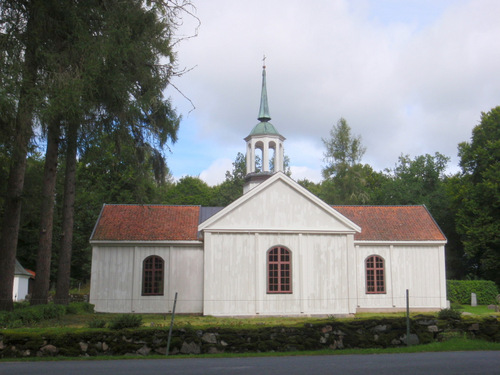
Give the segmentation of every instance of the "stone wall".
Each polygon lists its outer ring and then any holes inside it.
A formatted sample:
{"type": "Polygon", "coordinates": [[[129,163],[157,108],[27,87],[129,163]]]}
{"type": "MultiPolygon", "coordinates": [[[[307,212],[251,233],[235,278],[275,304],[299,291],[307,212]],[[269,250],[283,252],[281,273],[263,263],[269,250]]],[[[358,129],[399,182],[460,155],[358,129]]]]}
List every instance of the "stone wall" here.
{"type": "MultiPolygon", "coordinates": [[[[270,327],[243,329],[213,328],[202,330],[183,328],[174,330],[169,354],[234,353],[253,352],[318,350],[323,349],[339,350],[346,348],[382,348],[406,345],[406,320],[402,318],[383,319],[355,319],[335,320],[321,324],[307,324],[301,327],[270,327]]],[[[81,329],[68,333],[37,333],[17,332],[13,330],[0,333],[0,358],[58,356],[139,355],[145,356],[155,354],[165,355],[168,336],[168,327],[143,327],[145,328],[115,331],[107,329],[81,329]]],[[[411,321],[410,344],[425,344],[452,336],[465,336],[500,342],[500,323],[497,318],[477,319],[464,319],[457,321],[439,321],[434,318],[423,316],[411,321]]]]}

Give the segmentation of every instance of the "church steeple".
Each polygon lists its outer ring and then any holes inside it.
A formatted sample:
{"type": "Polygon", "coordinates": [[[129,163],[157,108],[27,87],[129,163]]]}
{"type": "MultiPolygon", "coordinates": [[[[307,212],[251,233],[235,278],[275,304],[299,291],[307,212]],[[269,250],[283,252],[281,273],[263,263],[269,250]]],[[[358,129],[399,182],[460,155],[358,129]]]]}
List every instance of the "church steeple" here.
{"type": "Polygon", "coordinates": [[[270,122],[270,118],[267,91],[265,57],[262,74],[262,83],[261,96],[258,121],[260,121],[245,139],[247,143],[246,158],[247,173],[245,179],[244,194],[262,182],[276,172],[284,172],[284,158],[283,143],[285,139],[270,122]]]}
{"type": "Polygon", "coordinates": [[[272,119],[271,118],[269,112],[268,100],[267,95],[266,78],[266,74],[265,57],[263,58],[264,62],[262,74],[262,82],[261,97],[259,113],[258,120],[263,122],[267,122],[272,119]]]}

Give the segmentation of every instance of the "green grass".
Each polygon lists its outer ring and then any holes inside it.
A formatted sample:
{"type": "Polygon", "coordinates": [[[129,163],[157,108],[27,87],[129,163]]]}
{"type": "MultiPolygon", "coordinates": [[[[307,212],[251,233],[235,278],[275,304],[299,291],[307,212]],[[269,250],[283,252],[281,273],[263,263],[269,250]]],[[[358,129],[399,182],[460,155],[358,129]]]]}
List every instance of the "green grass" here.
{"type": "MultiPolygon", "coordinates": [[[[219,328],[239,328],[243,329],[276,326],[297,327],[302,326],[307,323],[324,323],[331,322],[332,318],[284,317],[265,317],[233,318],[227,317],[221,318],[209,316],[185,315],[175,315],[174,326],[176,328],[188,327],[196,329],[219,328]]],[[[14,330],[19,331],[25,329],[35,330],[38,329],[44,330],[51,329],[63,331],[67,329],[72,330],[76,328],[87,328],[89,322],[97,319],[109,322],[120,314],[113,314],[96,313],[92,314],[68,314],[58,319],[52,319],[39,322],[28,327],[16,328],[14,330]]],[[[142,314],[143,327],[170,327],[171,315],[153,314],[142,314]]]]}
{"type": "MultiPolygon", "coordinates": [[[[307,323],[326,323],[336,319],[342,320],[359,318],[368,319],[405,317],[407,315],[403,312],[396,313],[364,313],[356,314],[355,318],[307,317],[247,317],[243,318],[219,317],[195,315],[176,315],[174,325],[176,328],[185,327],[189,327],[197,329],[216,328],[256,328],[270,326],[285,326],[289,327],[302,326],[307,323]]],[[[56,329],[75,328],[87,328],[90,321],[98,319],[109,322],[119,314],[105,313],[81,313],[77,314],[67,314],[58,319],[45,320],[40,322],[29,325],[28,328],[52,328],[56,329]]],[[[170,325],[171,315],[159,314],[142,314],[143,326],[167,327],[170,325]]],[[[500,317],[500,313],[497,313],[493,310],[488,309],[487,306],[460,306],[458,311],[468,312],[478,316],[495,316],[500,317]]],[[[423,315],[427,317],[436,317],[437,313],[430,313],[411,313],[411,318],[417,318],[423,315]]]]}
{"type": "Polygon", "coordinates": [[[500,313],[496,312],[495,311],[495,310],[488,309],[487,305],[473,306],[463,305],[456,309],[462,312],[466,312],[471,313],[475,315],[495,315],[500,316],[500,313]]]}

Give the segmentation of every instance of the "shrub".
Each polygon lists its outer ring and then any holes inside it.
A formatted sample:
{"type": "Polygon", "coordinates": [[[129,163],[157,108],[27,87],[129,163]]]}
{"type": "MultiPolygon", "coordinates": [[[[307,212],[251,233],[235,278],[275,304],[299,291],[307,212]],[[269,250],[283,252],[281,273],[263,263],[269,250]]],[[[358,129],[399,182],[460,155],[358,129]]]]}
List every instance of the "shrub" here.
{"type": "Polygon", "coordinates": [[[25,301],[15,302],[14,301],[13,306],[14,310],[22,308],[28,307],[30,306],[30,302],[27,300],[23,300],[25,301]]]}
{"type": "Polygon", "coordinates": [[[94,305],[87,302],[72,302],[67,306],[66,307],[66,313],[69,314],[79,314],[90,313],[94,313],[94,305]]]}
{"type": "Polygon", "coordinates": [[[33,306],[31,307],[35,309],[39,308],[41,310],[42,320],[55,319],[59,319],[66,314],[66,310],[65,306],[51,303],[52,304],[41,305],[37,306],[33,306]]]}
{"type": "Polygon", "coordinates": [[[102,319],[94,319],[88,322],[88,327],[91,328],[104,328],[106,325],[106,320],[102,319]]]}
{"type": "Polygon", "coordinates": [[[20,320],[13,320],[15,321],[10,321],[6,326],[6,328],[14,329],[18,328],[22,328],[24,325],[22,321],[20,320]]]}
{"type": "Polygon", "coordinates": [[[458,311],[451,308],[447,308],[439,311],[438,316],[439,319],[448,320],[460,320],[461,318],[461,313],[458,311]]]}
{"type": "Polygon", "coordinates": [[[142,316],[140,315],[126,314],[121,314],[111,320],[109,324],[109,328],[116,330],[122,329],[125,328],[133,328],[140,327],[142,324],[142,316]]]}
{"type": "Polygon", "coordinates": [[[9,327],[14,328],[21,325],[28,325],[37,323],[43,320],[54,319],[59,319],[65,315],[66,311],[65,307],[61,305],[57,305],[53,304],[30,306],[26,304],[16,304],[13,311],[9,312],[3,312],[0,315],[0,327],[9,327]]]}
{"type": "Polygon", "coordinates": [[[23,308],[16,309],[10,314],[9,321],[14,321],[19,320],[26,324],[32,324],[43,320],[43,310],[42,312],[43,304],[38,306],[31,306],[23,308]]]}
{"type": "Polygon", "coordinates": [[[10,320],[10,315],[9,313],[4,311],[0,311],[0,327],[6,327],[8,323],[10,320]]]}
{"type": "Polygon", "coordinates": [[[483,305],[494,304],[496,296],[498,295],[498,290],[496,285],[493,281],[481,280],[447,280],[447,295],[450,302],[454,303],[471,305],[471,293],[476,293],[478,304],[483,305]]]}
{"type": "Polygon", "coordinates": [[[455,310],[463,309],[461,308],[464,307],[460,304],[455,302],[453,302],[449,305],[451,305],[450,307],[455,310]]]}

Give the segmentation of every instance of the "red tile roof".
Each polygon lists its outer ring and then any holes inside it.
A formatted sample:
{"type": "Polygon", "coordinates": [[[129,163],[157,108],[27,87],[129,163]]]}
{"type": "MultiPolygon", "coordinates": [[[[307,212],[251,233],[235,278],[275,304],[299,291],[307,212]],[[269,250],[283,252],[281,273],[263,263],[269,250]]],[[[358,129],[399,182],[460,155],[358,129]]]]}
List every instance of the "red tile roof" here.
{"type": "Polygon", "coordinates": [[[36,275],[35,271],[33,271],[29,269],[25,269],[27,272],[31,274],[31,278],[35,279],[34,278],[36,277],[36,275]]]}
{"type": "MultiPolygon", "coordinates": [[[[105,205],[102,211],[95,228],[91,240],[102,241],[141,241],[196,240],[200,215],[200,206],[129,205],[105,205]]],[[[445,237],[425,206],[331,206],[337,211],[362,228],[362,232],[355,234],[354,240],[377,241],[446,241],[445,237]]]]}
{"type": "Polygon", "coordinates": [[[425,206],[331,206],[337,211],[361,227],[362,232],[355,234],[354,240],[381,241],[446,241],[446,238],[428,211],[425,206]]]}
{"type": "Polygon", "coordinates": [[[186,240],[197,240],[197,236],[199,216],[199,206],[174,206],[152,205],[105,205],[103,208],[93,233],[91,240],[112,241],[145,241],[186,240]]]}

